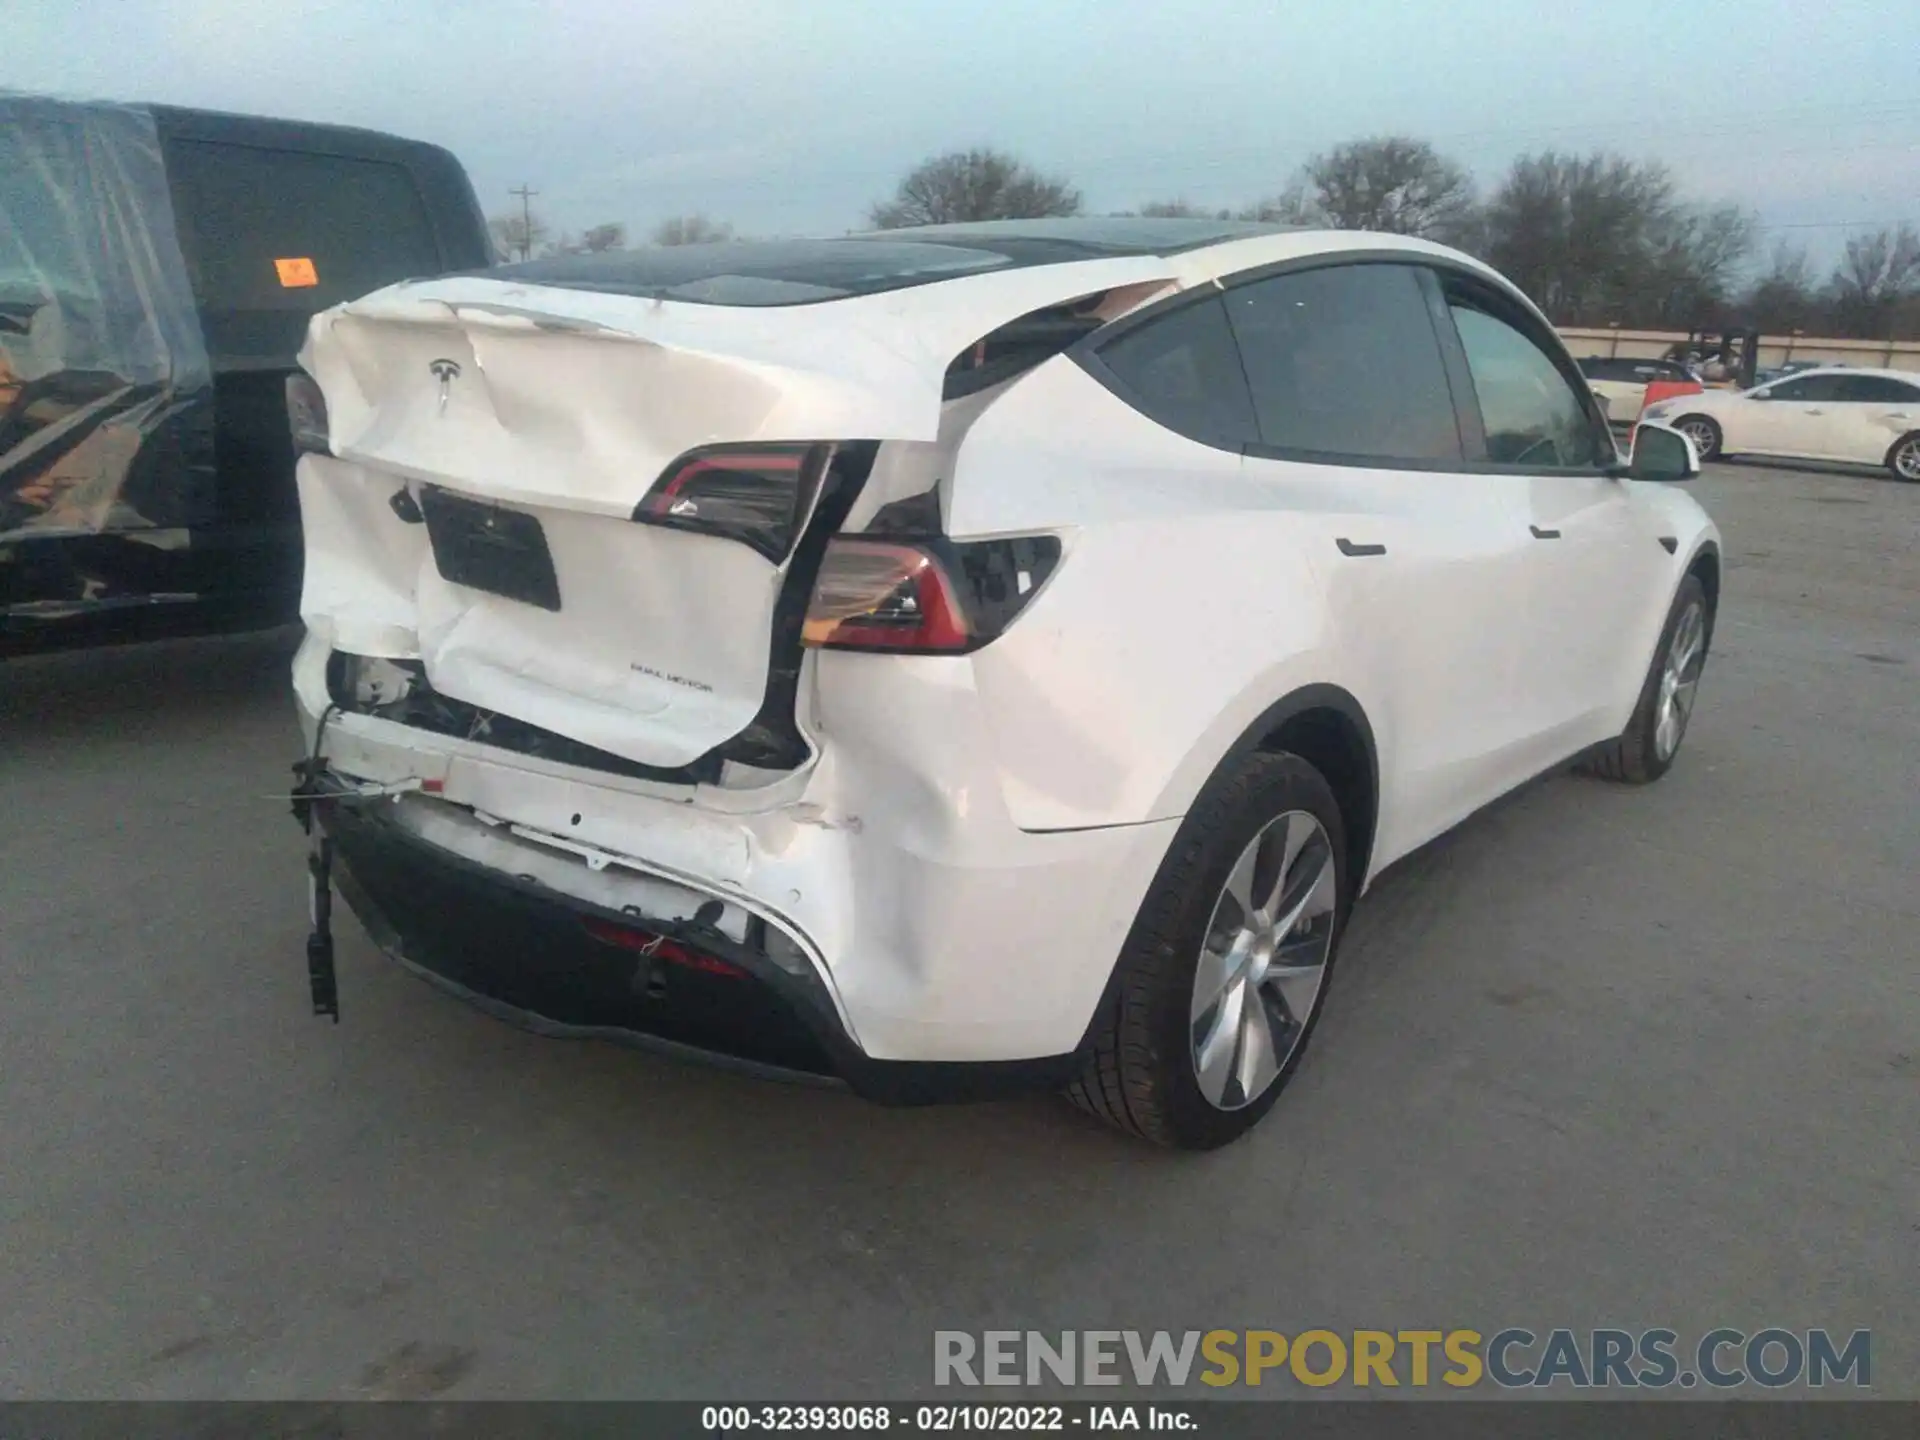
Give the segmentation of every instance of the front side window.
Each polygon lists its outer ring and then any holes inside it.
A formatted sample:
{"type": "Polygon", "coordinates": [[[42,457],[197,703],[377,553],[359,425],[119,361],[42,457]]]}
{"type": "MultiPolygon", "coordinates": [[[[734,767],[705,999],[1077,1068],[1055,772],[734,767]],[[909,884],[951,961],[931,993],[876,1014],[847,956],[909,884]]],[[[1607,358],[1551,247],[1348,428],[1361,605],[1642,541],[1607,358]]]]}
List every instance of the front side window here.
{"type": "Polygon", "coordinates": [[[1802,402],[1831,402],[1840,399],[1842,376],[1828,374],[1807,374],[1777,383],[1763,393],[1766,399],[1777,401],[1802,402]]]}
{"type": "Polygon", "coordinates": [[[1120,382],[1130,402],[1150,418],[1192,439],[1236,449],[1258,438],[1246,380],[1221,301],[1211,298],[1178,307],[1126,330],[1098,350],[1099,360],[1120,382]]]}
{"type": "Polygon", "coordinates": [[[1600,459],[1595,429],[1586,406],[1561,370],[1536,342],[1516,326],[1459,296],[1449,299],[1452,317],[1464,351],[1483,421],[1489,460],[1499,464],[1557,469],[1593,467],[1600,459]]]}
{"type": "Polygon", "coordinates": [[[1225,295],[1227,310],[1245,367],[1262,443],[1279,452],[1358,461],[1436,463],[1462,460],[1459,427],[1436,333],[1416,270],[1404,265],[1361,263],[1291,272],[1233,287],[1225,295]]]}

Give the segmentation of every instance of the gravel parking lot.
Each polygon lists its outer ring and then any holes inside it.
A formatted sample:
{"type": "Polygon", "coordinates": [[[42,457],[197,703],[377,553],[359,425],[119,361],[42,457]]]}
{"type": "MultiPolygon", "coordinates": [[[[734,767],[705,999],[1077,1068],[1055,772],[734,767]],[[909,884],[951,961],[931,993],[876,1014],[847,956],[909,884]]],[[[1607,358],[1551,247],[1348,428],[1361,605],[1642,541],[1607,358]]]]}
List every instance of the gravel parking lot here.
{"type": "Polygon", "coordinates": [[[296,745],[281,635],[36,660],[0,672],[0,1394],[51,1397],[900,1397],[929,1388],[934,1328],[1631,1327],[1872,1327],[1876,1391],[1920,1394],[1920,491],[1873,475],[1716,465],[1696,488],[1724,528],[1730,555],[1721,623],[1686,752],[1667,781],[1641,791],[1559,776],[1531,787],[1399,867],[1358,910],[1316,1048],[1275,1117],[1236,1148],[1193,1159],[1122,1141],[1052,1100],[927,1111],[882,1111],[833,1092],[767,1085],[601,1045],[529,1038],[444,998],[378,957],[350,921],[341,931],[342,1026],[306,1014],[302,843],[282,797],[296,745]]]}

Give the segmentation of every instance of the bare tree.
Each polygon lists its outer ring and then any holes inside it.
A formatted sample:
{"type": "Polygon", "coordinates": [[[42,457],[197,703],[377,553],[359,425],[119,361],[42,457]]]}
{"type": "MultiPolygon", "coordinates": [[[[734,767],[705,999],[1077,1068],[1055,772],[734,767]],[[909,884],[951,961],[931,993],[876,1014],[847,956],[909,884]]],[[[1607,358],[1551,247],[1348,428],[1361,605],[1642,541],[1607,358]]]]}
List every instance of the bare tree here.
{"type": "Polygon", "coordinates": [[[694,213],[669,218],[656,226],[651,235],[652,243],[662,246],[673,246],[723,241],[733,237],[733,228],[730,223],[713,220],[702,214],[694,213]]]}
{"type": "Polygon", "coordinates": [[[581,237],[580,248],[587,253],[598,253],[625,248],[627,236],[626,225],[618,222],[609,222],[587,228],[581,237]]]}
{"type": "Polygon", "coordinates": [[[1267,223],[1296,225],[1323,225],[1328,222],[1314,200],[1308,196],[1303,184],[1297,181],[1281,193],[1258,201],[1240,210],[1236,218],[1267,223]]]}
{"type": "Polygon", "coordinates": [[[544,244],[551,232],[548,226],[536,212],[505,213],[491,217],[488,223],[499,257],[503,260],[528,260],[544,244]]]}
{"type": "Polygon", "coordinates": [[[1757,277],[1744,298],[1742,308],[1750,324],[1766,332],[1788,332],[1806,327],[1815,317],[1820,301],[1805,248],[1776,243],[1766,270],[1757,277]]]}
{"type": "Polygon", "coordinates": [[[1082,210],[1082,194],[1061,178],[1044,175],[1009,154],[989,149],[970,149],[934,157],[917,166],[900,183],[893,199],[873,205],[870,220],[878,230],[925,224],[1076,215],[1082,210]]]}
{"type": "Polygon", "coordinates": [[[1911,224],[1902,224],[1896,229],[1882,228],[1869,234],[1852,236],[1847,240],[1844,255],[1834,269],[1828,287],[1836,320],[1847,333],[1864,338],[1887,337],[1904,300],[1920,291],[1920,235],[1911,224]]]}
{"type": "Polygon", "coordinates": [[[1467,233],[1477,204],[1471,178],[1462,167],[1440,155],[1428,142],[1402,136],[1384,136],[1351,141],[1310,159],[1301,171],[1302,186],[1321,222],[1338,228],[1423,236],[1448,241],[1467,233]]]}
{"type": "Polygon", "coordinates": [[[1730,303],[1737,274],[1755,244],[1756,224],[1752,216],[1735,205],[1708,209],[1678,206],[1651,218],[1646,235],[1647,254],[1639,285],[1633,288],[1635,319],[1691,328],[1696,323],[1717,320],[1730,303]]]}
{"type": "Polygon", "coordinates": [[[1702,210],[1683,204],[1665,167],[1601,154],[1579,157],[1548,153],[1519,157],[1485,209],[1484,254],[1560,323],[1690,323],[1714,318],[1754,241],[1754,221],[1736,207],[1702,210]]]}

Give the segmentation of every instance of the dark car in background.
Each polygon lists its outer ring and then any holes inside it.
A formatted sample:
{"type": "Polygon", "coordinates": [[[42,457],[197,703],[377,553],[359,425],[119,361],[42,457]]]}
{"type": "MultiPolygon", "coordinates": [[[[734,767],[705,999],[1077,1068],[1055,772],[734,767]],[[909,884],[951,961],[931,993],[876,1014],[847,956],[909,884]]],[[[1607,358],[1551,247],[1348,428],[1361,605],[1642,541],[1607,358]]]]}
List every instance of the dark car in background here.
{"type": "Polygon", "coordinates": [[[303,551],[284,388],[313,313],[397,281],[489,266],[493,252],[471,184],[456,158],[438,147],[365,130],[164,107],[77,103],[0,92],[0,655],[170,634],[263,627],[296,617],[303,551]]]}

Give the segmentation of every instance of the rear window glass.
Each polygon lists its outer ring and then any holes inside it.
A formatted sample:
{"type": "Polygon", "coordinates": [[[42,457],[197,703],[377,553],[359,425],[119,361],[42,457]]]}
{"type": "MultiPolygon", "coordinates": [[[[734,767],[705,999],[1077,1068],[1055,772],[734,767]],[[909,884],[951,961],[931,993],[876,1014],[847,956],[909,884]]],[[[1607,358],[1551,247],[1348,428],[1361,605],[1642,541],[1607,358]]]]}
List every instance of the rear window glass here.
{"type": "Polygon", "coordinates": [[[1167,427],[1203,442],[1236,448],[1259,439],[1246,379],[1222,303],[1217,297],[1181,306],[1124,332],[1099,348],[1099,361],[1116,377],[1137,409],[1167,427]]]}
{"type": "Polygon", "coordinates": [[[1252,392],[1262,439],[1270,447],[1313,455],[1424,462],[1460,460],[1462,453],[1455,411],[1434,327],[1414,270],[1397,264],[1352,264],[1290,273],[1236,287],[1227,293],[1227,307],[1252,392]]]}
{"type": "Polygon", "coordinates": [[[289,362],[300,343],[310,314],[398,281],[434,275],[444,268],[425,206],[405,168],[382,161],[200,141],[174,141],[166,149],[182,240],[216,360],[289,362]]]}

